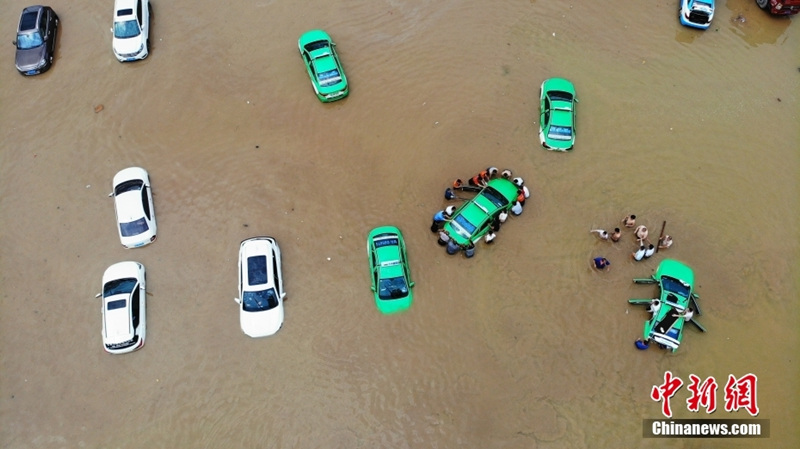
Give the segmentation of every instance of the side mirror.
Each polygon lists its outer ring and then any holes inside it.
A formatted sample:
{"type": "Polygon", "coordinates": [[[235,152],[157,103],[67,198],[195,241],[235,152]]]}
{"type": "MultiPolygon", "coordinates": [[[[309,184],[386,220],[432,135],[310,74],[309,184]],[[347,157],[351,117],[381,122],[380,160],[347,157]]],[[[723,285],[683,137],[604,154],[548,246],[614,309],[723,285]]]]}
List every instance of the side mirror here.
{"type": "Polygon", "coordinates": [[[102,295],[102,293],[97,293],[95,297],[96,298],[100,298],[102,295]]]}
{"type": "Polygon", "coordinates": [[[113,28],[109,28],[110,31],[113,35],[113,28]]]}
{"type": "Polygon", "coordinates": [[[415,282],[412,281],[409,283],[409,287],[413,287],[415,286],[415,282]]]}
{"type": "Polygon", "coordinates": [[[280,297],[280,299],[282,299],[286,297],[286,292],[283,292],[280,297]]]}
{"type": "Polygon", "coordinates": [[[234,297],[234,301],[238,304],[242,304],[240,303],[242,302],[240,298],[236,297],[235,299],[234,297]]]}
{"type": "Polygon", "coordinates": [[[108,194],[108,197],[112,197],[114,194],[114,192],[112,192],[108,194]]]}
{"type": "Polygon", "coordinates": [[[374,293],[376,290],[377,289],[373,286],[372,285],[371,289],[374,293]]]}
{"type": "Polygon", "coordinates": [[[12,40],[12,45],[16,46],[17,45],[17,41],[15,39],[13,42],[12,40]]]}

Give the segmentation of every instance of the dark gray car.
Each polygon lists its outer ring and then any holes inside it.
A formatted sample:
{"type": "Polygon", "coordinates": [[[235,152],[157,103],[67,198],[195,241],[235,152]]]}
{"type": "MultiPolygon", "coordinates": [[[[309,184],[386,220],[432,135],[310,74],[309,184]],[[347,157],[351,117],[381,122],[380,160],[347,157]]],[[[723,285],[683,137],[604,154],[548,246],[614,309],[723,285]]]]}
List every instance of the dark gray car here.
{"type": "Polygon", "coordinates": [[[55,12],[48,6],[35,5],[26,7],[21,14],[16,40],[12,43],[16,45],[16,57],[15,61],[17,70],[24,75],[35,75],[47,71],[52,65],[55,49],[59,19],[55,12]]]}

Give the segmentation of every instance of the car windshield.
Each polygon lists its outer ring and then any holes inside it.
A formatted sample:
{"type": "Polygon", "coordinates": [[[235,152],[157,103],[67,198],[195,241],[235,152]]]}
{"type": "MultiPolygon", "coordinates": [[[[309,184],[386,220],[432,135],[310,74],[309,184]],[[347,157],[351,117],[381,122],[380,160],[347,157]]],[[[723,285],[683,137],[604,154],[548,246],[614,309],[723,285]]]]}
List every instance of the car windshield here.
{"type": "Polygon", "coordinates": [[[43,40],[41,34],[37,31],[33,32],[27,33],[22,33],[18,34],[17,39],[17,48],[22,50],[35,48],[40,46],[43,44],[43,40]]]}
{"type": "MultiPolygon", "coordinates": [[[[125,278],[123,279],[117,279],[109,282],[105,284],[103,291],[103,297],[109,297],[121,294],[127,294],[131,293],[137,284],[137,280],[134,278],[125,278]]],[[[109,310],[113,309],[109,304],[109,310]]]]}
{"type": "Polygon", "coordinates": [[[135,37],[140,35],[141,31],[139,27],[138,22],[134,19],[131,20],[115,22],[114,25],[114,37],[118,39],[122,39],[135,37]]]}
{"type": "Polygon", "coordinates": [[[470,235],[475,232],[476,226],[470,222],[462,215],[459,215],[454,218],[454,221],[470,235]]]}
{"type": "Polygon", "coordinates": [[[243,309],[248,312],[256,312],[268,310],[277,307],[279,303],[275,289],[270,288],[266,290],[256,291],[247,291],[243,293],[242,303],[243,305],[243,309]]]}
{"type": "Polygon", "coordinates": [[[408,287],[404,277],[400,276],[400,277],[381,279],[379,283],[379,298],[383,300],[399,299],[408,296],[408,287]]]}
{"type": "Polygon", "coordinates": [[[341,78],[339,71],[336,69],[331,70],[319,73],[319,80],[321,86],[331,86],[336,84],[340,82],[341,78]]]}
{"type": "Polygon", "coordinates": [[[572,136],[572,128],[570,127],[555,126],[551,126],[548,133],[548,137],[555,140],[571,140],[572,136]]]}
{"type": "Polygon", "coordinates": [[[494,204],[497,208],[502,208],[508,205],[508,200],[495,189],[492,187],[486,187],[481,194],[494,204]]]}
{"type": "Polygon", "coordinates": [[[679,280],[666,276],[661,277],[662,287],[665,291],[673,293],[681,297],[685,298],[689,297],[690,291],[689,287],[679,280]]]}
{"type": "Polygon", "coordinates": [[[267,258],[263,255],[258,256],[252,256],[247,258],[248,276],[249,285],[262,285],[268,283],[267,272],[267,258]]]}
{"type": "Polygon", "coordinates": [[[120,231],[122,236],[126,237],[135,236],[141,234],[145,232],[149,229],[148,225],[144,217],[139,219],[131,222],[125,223],[120,223],[120,231]]]}
{"type": "Polygon", "coordinates": [[[572,102],[573,98],[572,94],[562,91],[550,91],[549,94],[550,99],[554,102],[559,101],[572,102]]]}

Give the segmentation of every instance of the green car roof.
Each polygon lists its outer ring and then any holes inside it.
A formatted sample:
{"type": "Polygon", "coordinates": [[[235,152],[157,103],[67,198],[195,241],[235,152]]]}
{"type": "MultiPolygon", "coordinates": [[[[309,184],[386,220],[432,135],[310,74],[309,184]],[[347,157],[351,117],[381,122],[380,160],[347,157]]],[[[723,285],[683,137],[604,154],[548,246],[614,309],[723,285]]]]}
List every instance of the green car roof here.
{"type": "Polygon", "coordinates": [[[659,265],[654,276],[656,279],[660,279],[664,276],[668,276],[680,280],[687,284],[692,288],[694,283],[694,274],[692,269],[682,262],[672,259],[664,259],[659,265]]]}
{"type": "Polygon", "coordinates": [[[467,201],[454,213],[452,218],[445,223],[444,229],[457,244],[465,246],[470,242],[474,242],[478,240],[489,231],[492,220],[502,211],[511,209],[518,195],[518,188],[514,183],[506,179],[501,178],[490,180],[487,186],[483,189],[473,198],[467,201]]]}
{"type": "Polygon", "coordinates": [[[541,87],[540,106],[540,142],[546,148],[553,150],[564,151],[571,150],[574,145],[575,138],[574,109],[577,101],[575,89],[571,82],[562,78],[552,78],[544,81],[541,87]]]}
{"type": "Polygon", "coordinates": [[[410,307],[413,301],[412,287],[415,283],[411,282],[404,239],[399,229],[393,226],[383,226],[373,229],[369,234],[367,240],[367,251],[370,268],[371,282],[377,308],[383,313],[388,314],[404,311],[410,307]]]}

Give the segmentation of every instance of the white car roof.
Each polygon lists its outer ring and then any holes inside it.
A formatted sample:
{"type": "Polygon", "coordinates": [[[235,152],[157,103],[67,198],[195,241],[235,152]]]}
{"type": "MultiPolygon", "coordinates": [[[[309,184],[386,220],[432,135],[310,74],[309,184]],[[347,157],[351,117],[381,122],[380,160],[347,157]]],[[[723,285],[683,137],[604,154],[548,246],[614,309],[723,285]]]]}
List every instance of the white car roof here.
{"type": "Polygon", "coordinates": [[[242,242],[240,249],[240,262],[242,270],[243,282],[242,289],[245,291],[261,291],[275,286],[275,280],[273,274],[273,265],[275,262],[272,256],[273,250],[273,240],[270,238],[254,238],[242,242]],[[256,256],[266,256],[267,283],[258,284],[253,286],[249,278],[247,259],[256,256]]]}

